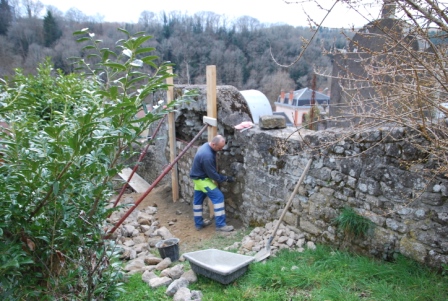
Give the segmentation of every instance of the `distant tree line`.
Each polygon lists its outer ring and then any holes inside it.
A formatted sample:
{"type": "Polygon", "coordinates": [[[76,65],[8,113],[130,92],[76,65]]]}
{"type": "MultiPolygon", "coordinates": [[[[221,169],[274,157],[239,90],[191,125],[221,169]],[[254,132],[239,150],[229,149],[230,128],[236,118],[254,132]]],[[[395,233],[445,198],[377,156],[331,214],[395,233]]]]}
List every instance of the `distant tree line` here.
{"type": "MultiPolygon", "coordinates": [[[[164,61],[170,61],[175,64],[175,84],[205,84],[205,69],[207,65],[217,65],[217,84],[222,85],[231,85],[241,90],[252,89],[260,90],[272,101],[276,99],[282,88],[286,91],[309,87],[315,67],[322,69],[332,68],[330,58],[322,54],[324,49],[343,48],[347,45],[347,37],[341,34],[341,29],[320,28],[316,37],[305,50],[304,46],[313,33],[309,27],[295,27],[288,25],[266,25],[251,17],[246,16],[231,20],[212,12],[204,12],[188,15],[177,11],[156,13],[146,10],[142,12],[138,23],[134,24],[112,23],[104,22],[101,16],[89,17],[74,7],[63,13],[53,6],[45,7],[40,1],[28,0],[0,0],[0,77],[12,75],[15,68],[20,68],[26,73],[35,72],[37,66],[47,57],[51,57],[55,68],[60,69],[67,74],[74,71],[69,57],[87,57],[88,53],[76,43],[72,33],[83,28],[87,28],[106,45],[112,48],[114,43],[123,36],[116,28],[123,28],[133,33],[141,31],[154,36],[148,44],[156,49],[156,54],[164,61]],[[271,53],[279,63],[288,64],[298,57],[301,51],[306,51],[299,62],[288,68],[278,66],[271,58],[271,53]],[[45,16],[40,17],[45,10],[45,16]]],[[[323,89],[328,86],[327,78],[319,78],[315,89],[323,89]]]]}

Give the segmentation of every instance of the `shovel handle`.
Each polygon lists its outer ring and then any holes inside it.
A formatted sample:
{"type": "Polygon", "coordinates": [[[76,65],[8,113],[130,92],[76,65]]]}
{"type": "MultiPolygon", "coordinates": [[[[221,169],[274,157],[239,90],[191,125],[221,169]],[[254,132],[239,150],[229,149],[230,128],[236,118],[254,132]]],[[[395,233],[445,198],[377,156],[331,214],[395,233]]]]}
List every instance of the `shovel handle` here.
{"type": "Polygon", "coordinates": [[[266,245],[266,249],[269,250],[270,248],[270,246],[273,240],[274,236],[275,235],[271,235],[266,245]]]}
{"type": "Polygon", "coordinates": [[[270,245],[276,233],[279,228],[280,224],[282,221],[293,199],[305,177],[311,165],[312,161],[310,158],[300,178],[295,187],[293,192],[290,197],[280,217],[271,237],[270,238],[267,244],[266,249],[270,245]]]}

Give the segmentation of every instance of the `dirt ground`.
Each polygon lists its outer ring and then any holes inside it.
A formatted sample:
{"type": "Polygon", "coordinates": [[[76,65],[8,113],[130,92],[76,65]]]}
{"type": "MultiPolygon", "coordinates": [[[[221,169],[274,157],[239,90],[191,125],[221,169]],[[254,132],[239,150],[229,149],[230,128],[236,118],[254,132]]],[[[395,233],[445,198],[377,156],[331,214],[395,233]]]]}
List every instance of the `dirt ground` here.
{"type": "MultiPolygon", "coordinates": [[[[161,185],[153,189],[143,200],[137,208],[142,209],[151,206],[157,207],[158,210],[155,216],[160,223],[160,226],[164,226],[176,237],[180,239],[180,245],[183,250],[191,250],[196,249],[209,240],[219,235],[231,235],[234,233],[224,233],[215,231],[214,223],[211,225],[199,231],[197,231],[194,225],[192,203],[190,206],[187,202],[173,201],[172,190],[170,185],[161,185]]],[[[234,219],[227,215],[227,224],[235,226],[235,230],[241,229],[243,225],[241,221],[234,219]]],[[[129,191],[129,193],[123,195],[122,199],[131,197],[136,201],[140,199],[142,194],[129,191]]],[[[208,214],[204,214],[204,218],[209,218],[208,214]]]]}

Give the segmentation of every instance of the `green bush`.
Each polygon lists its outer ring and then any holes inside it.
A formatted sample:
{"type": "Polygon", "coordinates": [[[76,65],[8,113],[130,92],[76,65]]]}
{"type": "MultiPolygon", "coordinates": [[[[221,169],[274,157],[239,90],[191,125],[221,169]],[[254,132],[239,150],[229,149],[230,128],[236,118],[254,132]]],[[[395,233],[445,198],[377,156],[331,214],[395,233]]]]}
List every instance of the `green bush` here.
{"type": "Polygon", "coordinates": [[[174,76],[168,72],[169,64],[163,63],[158,67],[154,62],[157,58],[147,54],[154,49],[142,46],[151,37],[138,34],[133,36],[121,29],[127,38],[117,42],[120,53],[116,55],[113,51],[101,47],[101,41],[94,40],[94,35],[86,29],[74,34],[81,35],[79,42],[89,42],[85,48],[86,58],[75,59],[76,65],[86,73],[66,75],[52,70],[49,60],[40,65],[36,76],[27,76],[18,71],[11,80],[0,82],[0,119],[8,125],[0,130],[3,163],[0,167],[1,178],[0,185],[0,300],[115,300],[121,288],[121,274],[117,259],[117,250],[113,242],[104,240],[106,218],[112,211],[106,207],[113,192],[111,180],[124,167],[122,163],[132,155],[131,146],[138,141],[140,133],[152,123],[174,109],[183,100],[178,100],[154,110],[141,119],[135,118],[146,96],[154,91],[167,88],[165,79],[174,76]]]}

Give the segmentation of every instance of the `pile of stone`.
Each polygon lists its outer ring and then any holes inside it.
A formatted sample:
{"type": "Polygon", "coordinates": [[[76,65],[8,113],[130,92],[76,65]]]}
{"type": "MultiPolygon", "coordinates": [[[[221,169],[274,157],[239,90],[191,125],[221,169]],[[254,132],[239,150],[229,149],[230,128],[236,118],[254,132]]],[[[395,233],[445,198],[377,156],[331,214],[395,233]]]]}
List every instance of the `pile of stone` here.
{"type": "MultiPolygon", "coordinates": [[[[123,250],[122,259],[135,259],[140,254],[145,251],[149,251],[151,248],[155,248],[156,243],[162,240],[169,239],[174,237],[166,227],[160,227],[160,223],[155,216],[157,212],[157,207],[149,206],[142,210],[135,209],[118,228],[114,233],[114,237],[119,245],[123,250]]],[[[123,208],[115,212],[106,220],[109,224],[114,225],[123,217],[127,210],[127,208],[123,208]]],[[[134,201],[132,197],[128,197],[123,200],[124,203],[131,203],[134,201]]]]}
{"type": "MultiPolygon", "coordinates": [[[[150,288],[155,289],[162,286],[167,286],[166,294],[177,301],[202,300],[202,293],[198,291],[190,291],[188,285],[197,281],[197,277],[193,270],[184,271],[184,264],[180,263],[172,266],[173,263],[169,257],[163,259],[156,255],[158,251],[156,245],[159,241],[174,238],[168,229],[162,226],[155,216],[157,212],[157,207],[149,206],[141,210],[135,209],[115,232],[114,237],[117,243],[117,247],[120,252],[120,258],[127,262],[124,270],[128,276],[137,273],[142,274],[142,281],[146,282],[150,288]]],[[[299,252],[303,251],[305,247],[309,249],[316,249],[312,241],[307,242],[303,233],[299,233],[296,229],[281,224],[271,243],[270,255],[274,257],[277,251],[286,248],[293,249],[299,252]]],[[[249,235],[245,236],[241,242],[236,242],[224,250],[237,250],[241,254],[253,256],[265,247],[278,221],[274,221],[266,224],[264,228],[260,227],[253,229],[249,235]]],[[[128,210],[122,209],[113,213],[107,221],[114,226],[128,210]]],[[[123,203],[133,203],[133,198],[124,198],[123,203]]],[[[182,255],[178,261],[184,261],[182,255]]]]}
{"type": "MultiPolygon", "coordinates": [[[[120,254],[120,259],[128,262],[123,269],[128,276],[137,273],[142,274],[142,281],[146,282],[151,289],[156,289],[162,286],[167,286],[166,294],[173,297],[174,301],[189,301],[202,299],[202,293],[199,291],[189,291],[188,285],[197,281],[197,276],[192,270],[184,271],[184,265],[181,263],[174,265],[169,257],[163,259],[156,255],[158,251],[156,245],[159,241],[169,239],[174,237],[166,227],[160,227],[160,223],[155,216],[157,212],[157,207],[149,206],[141,210],[135,209],[119,227],[114,234],[117,248],[120,254]]],[[[114,226],[126,213],[127,209],[123,208],[113,213],[107,221],[114,226]]],[[[123,203],[131,203],[134,201],[131,197],[123,199],[123,203]]],[[[180,261],[185,261],[181,256],[180,261]]]]}
{"type": "MultiPolygon", "coordinates": [[[[314,250],[316,247],[313,241],[306,241],[305,234],[300,232],[295,228],[294,228],[280,224],[276,234],[273,238],[270,247],[270,253],[273,257],[280,250],[286,248],[300,252],[303,252],[306,248],[314,250]]],[[[237,242],[226,249],[237,249],[240,254],[253,256],[261,250],[265,248],[270,238],[273,234],[274,229],[278,221],[266,223],[265,228],[257,227],[252,230],[250,234],[244,237],[241,243],[237,242]]]]}
{"type": "Polygon", "coordinates": [[[189,290],[188,285],[197,281],[197,277],[193,270],[184,271],[184,265],[180,263],[170,267],[172,264],[171,258],[167,257],[164,259],[146,254],[145,255],[139,256],[135,259],[130,261],[124,268],[124,271],[129,274],[140,273],[142,274],[142,280],[152,289],[156,289],[160,287],[167,287],[165,292],[167,296],[172,296],[174,301],[185,301],[200,300],[202,299],[202,295],[201,291],[189,290]],[[161,271],[158,276],[155,271],[161,271]]]}

